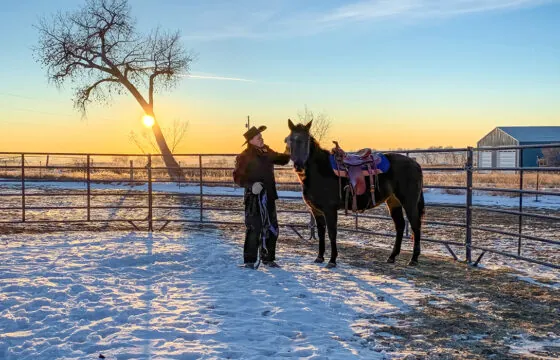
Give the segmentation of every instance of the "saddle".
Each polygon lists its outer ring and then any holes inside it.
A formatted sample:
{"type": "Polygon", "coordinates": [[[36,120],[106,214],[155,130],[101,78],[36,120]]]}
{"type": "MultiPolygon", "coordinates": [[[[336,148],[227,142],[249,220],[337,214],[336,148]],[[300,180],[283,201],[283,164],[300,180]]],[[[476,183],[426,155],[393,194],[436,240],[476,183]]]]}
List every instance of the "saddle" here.
{"type": "Polygon", "coordinates": [[[339,145],[337,141],[332,141],[335,145],[331,152],[335,163],[333,167],[334,172],[339,178],[339,197],[342,198],[342,177],[349,178],[349,185],[345,187],[346,198],[345,201],[345,214],[348,214],[348,203],[350,195],[352,195],[352,211],[357,212],[357,196],[362,195],[366,192],[367,187],[365,177],[369,176],[370,191],[373,204],[375,204],[375,187],[378,173],[382,172],[377,166],[380,160],[370,148],[364,148],[354,152],[345,152],[339,145]]]}
{"type": "MultiPolygon", "coordinates": [[[[372,153],[372,150],[368,148],[363,148],[365,149],[361,149],[356,152],[348,152],[344,154],[343,161],[344,163],[351,166],[359,165],[363,165],[363,164],[368,162],[372,153]]],[[[340,149],[340,148],[337,142],[335,142],[337,147],[340,149]]]]}

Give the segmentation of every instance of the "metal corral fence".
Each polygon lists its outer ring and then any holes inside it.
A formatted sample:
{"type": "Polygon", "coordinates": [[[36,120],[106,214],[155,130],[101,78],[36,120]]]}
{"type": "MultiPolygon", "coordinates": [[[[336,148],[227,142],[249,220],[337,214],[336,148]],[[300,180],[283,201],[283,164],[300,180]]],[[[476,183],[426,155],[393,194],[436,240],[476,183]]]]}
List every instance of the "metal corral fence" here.
{"type": "MultiPolygon", "coordinates": [[[[108,223],[113,222],[126,223],[138,230],[161,231],[170,223],[186,223],[202,225],[242,225],[242,189],[236,188],[231,179],[235,154],[175,154],[185,175],[185,183],[170,183],[160,155],[3,152],[0,156],[0,231],[5,232],[12,227],[36,224],[61,224],[108,223]],[[213,218],[204,215],[212,211],[237,213],[237,217],[213,218]],[[181,198],[179,205],[167,200],[161,205],[160,199],[181,198]],[[116,210],[130,210],[126,216],[115,216],[116,210]],[[126,199],[115,203],[111,198],[126,199]],[[62,215],[62,211],[69,211],[72,215],[62,215]],[[234,206],[228,200],[237,200],[234,206]],[[176,212],[177,216],[170,216],[170,212],[176,212]]],[[[463,229],[462,233],[450,239],[423,237],[424,241],[443,245],[457,261],[459,259],[451,247],[460,248],[467,263],[477,265],[485,253],[492,253],[554,268],[560,269],[560,264],[522,255],[525,241],[531,241],[552,246],[555,252],[560,252],[560,240],[523,233],[523,225],[526,218],[546,220],[560,225],[558,211],[544,214],[526,211],[523,195],[539,197],[560,197],[560,191],[539,190],[539,173],[560,174],[560,166],[504,167],[478,166],[478,152],[513,150],[517,153],[517,164],[523,164],[523,149],[534,148],[547,149],[560,148],[560,143],[492,148],[462,148],[395,151],[416,158],[422,165],[425,176],[424,190],[436,189],[441,192],[459,195],[464,201],[449,203],[426,200],[426,207],[454,212],[453,221],[428,217],[422,224],[447,229],[463,229]],[[473,211],[482,211],[494,214],[506,214],[517,218],[516,231],[505,230],[473,220],[473,211]],[[473,195],[478,192],[507,194],[519,199],[516,208],[473,204],[473,195]],[[490,246],[480,246],[472,232],[486,233],[517,239],[516,252],[509,252],[490,246]],[[474,184],[475,174],[488,172],[517,179],[518,188],[474,184]],[[527,189],[523,181],[528,173],[537,173],[537,188],[527,189]],[[430,173],[443,175],[444,181],[430,183],[430,173]],[[479,256],[473,260],[472,250],[480,250],[479,256]],[[453,176],[460,180],[457,185],[450,181],[453,176]]],[[[290,214],[288,221],[281,221],[281,225],[291,229],[303,238],[299,230],[307,229],[310,239],[315,237],[314,223],[305,207],[289,206],[277,212],[290,214]]],[[[295,192],[280,192],[280,199],[302,206],[300,187],[290,166],[276,167],[278,188],[295,192]]],[[[393,225],[389,216],[366,213],[344,217],[352,221],[340,222],[339,230],[394,238],[394,232],[373,231],[360,225],[368,219],[384,220],[393,225]]]]}

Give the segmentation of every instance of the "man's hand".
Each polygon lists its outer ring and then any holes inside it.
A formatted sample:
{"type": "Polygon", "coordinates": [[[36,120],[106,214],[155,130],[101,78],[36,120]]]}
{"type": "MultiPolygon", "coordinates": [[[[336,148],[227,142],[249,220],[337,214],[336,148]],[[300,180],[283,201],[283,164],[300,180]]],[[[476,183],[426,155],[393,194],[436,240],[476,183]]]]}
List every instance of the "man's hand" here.
{"type": "Polygon", "coordinates": [[[255,182],[252,187],[252,193],[256,195],[260,194],[263,188],[263,184],[260,182],[255,182]]]}

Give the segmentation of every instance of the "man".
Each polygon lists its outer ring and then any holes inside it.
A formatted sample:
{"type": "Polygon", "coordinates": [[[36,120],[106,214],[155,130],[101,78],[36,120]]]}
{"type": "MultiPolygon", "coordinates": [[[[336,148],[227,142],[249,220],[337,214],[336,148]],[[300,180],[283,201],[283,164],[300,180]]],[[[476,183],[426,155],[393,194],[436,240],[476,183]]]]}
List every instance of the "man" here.
{"type": "Polygon", "coordinates": [[[271,267],[279,267],[275,261],[276,242],[278,237],[278,226],[275,202],[278,198],[274,174],[274,165],[286,165],[290,159],[290,155],[278,153],[271,149],[265,144],[261,133],[266,130],[266,126],[261,126],[257,129],[254,125],[243,135],[246,140],[247,148],[236,157],[236,162],[233,174],[234,182],[238,185],[245,188],[244,202],[245,208],[245,221],[246,229],[243,255],[245,267],[254,268],[257,261],[259,247],[261,246],[261,259],[264,265],[271,267]]]}

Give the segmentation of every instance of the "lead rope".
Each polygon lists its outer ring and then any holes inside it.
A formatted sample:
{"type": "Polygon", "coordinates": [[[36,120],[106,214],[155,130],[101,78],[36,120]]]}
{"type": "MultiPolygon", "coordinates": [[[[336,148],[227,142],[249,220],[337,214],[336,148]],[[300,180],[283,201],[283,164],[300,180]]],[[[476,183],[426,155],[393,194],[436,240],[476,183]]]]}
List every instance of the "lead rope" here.
{"type": "Polygon", "coordinates": [[[269,254],[268,253],[266,242],[268,235],[269,231],[276,235],[278,233],[276,228],[271,224],[267,206],[267,197],[266,190],[264,190],[258,196],[259,207],[261,219],[261,231],[260,235],[261,239],[261,244],[258,249],[257,257],[258,257],[255,269],[257,269],[260,264],[262,256],[263,257],[269,254]]]}

